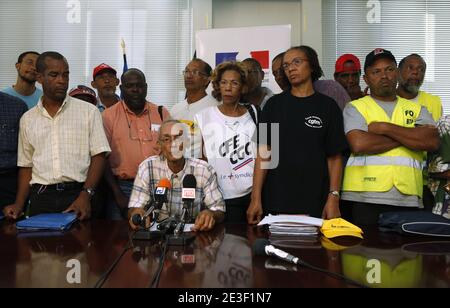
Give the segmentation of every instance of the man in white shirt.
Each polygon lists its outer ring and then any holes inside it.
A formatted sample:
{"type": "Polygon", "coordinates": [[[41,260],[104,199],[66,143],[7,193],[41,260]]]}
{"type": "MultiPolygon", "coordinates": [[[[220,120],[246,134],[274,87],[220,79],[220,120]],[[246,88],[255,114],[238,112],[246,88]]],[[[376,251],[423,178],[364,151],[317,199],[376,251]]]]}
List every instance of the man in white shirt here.
{"type": "Polygon", "coordinates": [[[54,52],[45,52],[39,56],[36,63],[37,79],[42,85],[44,94],[36,106],[24,114],[20,121],[18,149],[18,161],[19,173],[18,188],[15,203],[6,207],[3,211],[6,217],[13,219],[17,219],[23,211],[27,197],[30,197],[30,217],[41,213],[64,212],[74,211],[81,220],[91,217],[91,199],[94,195],[96,186],[102,175],[105,162],[105,155],[111,151],[104,131],[100,112],[97,107],[67,95],[69,80],[69,66],[66,59],[61,54],[54,52]]]}
{"type": "Polygon", "coordinates": [[[201,137],[200,135],[194,126],[194,115],[208,107],[218,105],[218,101],[211,96],[207,94],[206,90],[209,84],[212,70],[209,64],[199,58],[193,60],[188,64],[183,72],[186,91],[186,99],[182,102],[177,104],[169,111],[172,118],[186,124],[190,127],[191,137],[190,146],[188,146],[185,155],[189,157],[197,158],[201,157],[201,137]]]}

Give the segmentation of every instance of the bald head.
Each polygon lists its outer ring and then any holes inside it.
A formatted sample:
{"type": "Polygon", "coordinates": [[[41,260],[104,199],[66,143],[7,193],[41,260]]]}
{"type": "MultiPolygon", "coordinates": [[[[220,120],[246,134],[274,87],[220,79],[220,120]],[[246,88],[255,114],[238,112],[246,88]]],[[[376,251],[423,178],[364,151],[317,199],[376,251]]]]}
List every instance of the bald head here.
{"type": "Polygon", "coordinates": [[[123,98],[126,105],[134,112],[138,114],[142,111],[144,107],[146,102],[147,90],[147,85],[144,73],[138,69],[133,68],[126,71],[121,77],[121,83],[120,87],[123,98]]]}
{"type": "Polygon", "coordinates": [[[136,76],[140,78],[145,84],[146,82],[145,74],[140,70],[136,68],[131,68],[122,74],[121,79],[121,83],[124,83],[124,80],[130,76],[136,76]]]}

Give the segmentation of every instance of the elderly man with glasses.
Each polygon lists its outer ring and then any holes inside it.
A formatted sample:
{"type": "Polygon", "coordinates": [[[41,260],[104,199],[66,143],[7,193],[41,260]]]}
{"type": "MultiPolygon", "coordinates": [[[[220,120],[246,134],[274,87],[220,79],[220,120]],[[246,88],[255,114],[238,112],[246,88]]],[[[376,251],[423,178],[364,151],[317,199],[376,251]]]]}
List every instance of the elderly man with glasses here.
{"type": "Polygon", "coordinates": [[[158,142],[161,147],[161,155],[148,158],[140,165],[134,184],[129,205],[129,225],[134,229],[140,227],[133,223],[132,216],[136,214],[144,215],[146,205],[152,201],[153,193],[162,179],[170,180],[171,188],[168,194],[168,202],[163,205],[158,216],[158,221],[170,217],[181,218],[183,210],[182,188],[186,174],[195,177],[196,187],[195,199],[188,211],[187,221],[194,224],[191,231],[209,231],[224,220],[225,204],[218,182],[217,174],[211,165],[204,161],[199,159],[184,157],[184,137],[185,127],[178,120],[167,120],[160,126],[158,142]]]}
{"type": "Polygon", "coordinates": [[[195,115],[201,111],[209,107],[218,105],[218,102],[211,96],[207,94],[206,90],[210,82],[210,78],[212,70],[211,66],[201,59],[197,58],[188,63],[185,69],[182,73],[184,77],[184,83],[186,90],[186,96],[184,101],[175,105],[170,111],[171,117],[187,125],[190,129],[190,140],[186,146],[185,156],[196,158],[201,157],[201,137],[199,131],[195,127],[193,120],[195,115]]]}
{"type": "Polygon", "coordinates": [[[160,154],[160,147],[157,142],[158,138],[158,131],[162,122],[169,118],[169,113],[165,108],[146,101],[147,91],[147,85],[144,73],[137,69],[130,69],[122,75],[120,88],[123,95],[123,99],[103,112],[103,119],[105,131],[111,148],[111,152],[105,174],[106,179],[112,191],[110,203],[108,202],[106,214],[107,218],[119,220],[125,216],[129,198],[137,172],[139,164],[147,158],[151,156],[160,154]]]}

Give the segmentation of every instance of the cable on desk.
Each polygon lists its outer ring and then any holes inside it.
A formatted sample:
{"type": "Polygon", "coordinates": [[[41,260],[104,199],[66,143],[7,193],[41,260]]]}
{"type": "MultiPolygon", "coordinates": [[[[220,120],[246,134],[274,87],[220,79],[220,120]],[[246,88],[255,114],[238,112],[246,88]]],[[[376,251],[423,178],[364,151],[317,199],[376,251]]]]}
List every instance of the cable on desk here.
{"type": "Polygon", "coordinates": [[[94,286],[94,288],[101,288],[108,278],[114,269],[120,261],[126,252],[133,247],[133,242],[132,240],[133,236],[136,232],[135,230],[132,235],[130,237],[126,245],[119,256],[118,256],[107,270],[101,275],[99,279],[94,286]]]}

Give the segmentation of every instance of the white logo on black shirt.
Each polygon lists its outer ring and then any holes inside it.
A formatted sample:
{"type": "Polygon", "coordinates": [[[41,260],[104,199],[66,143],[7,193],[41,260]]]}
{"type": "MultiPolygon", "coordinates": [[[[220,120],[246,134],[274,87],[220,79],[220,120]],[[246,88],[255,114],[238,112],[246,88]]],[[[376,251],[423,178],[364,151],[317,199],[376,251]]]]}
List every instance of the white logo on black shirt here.
{"type": "Polygon", "coordinates": [[[305,118],[305,125],[312,128],[321,128],[323,127],[322,120],[318,117],[314,116],[310,116],[310,117],[305,118]]]}

